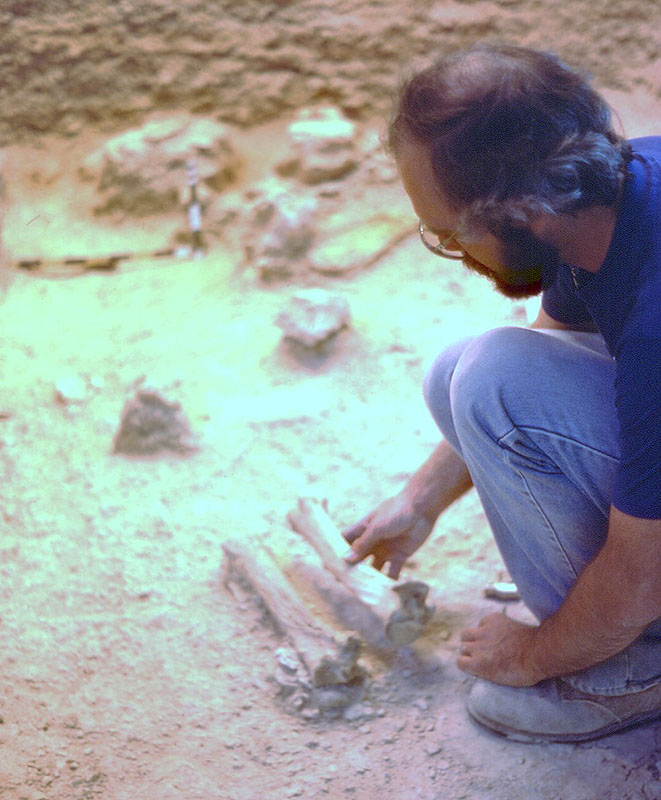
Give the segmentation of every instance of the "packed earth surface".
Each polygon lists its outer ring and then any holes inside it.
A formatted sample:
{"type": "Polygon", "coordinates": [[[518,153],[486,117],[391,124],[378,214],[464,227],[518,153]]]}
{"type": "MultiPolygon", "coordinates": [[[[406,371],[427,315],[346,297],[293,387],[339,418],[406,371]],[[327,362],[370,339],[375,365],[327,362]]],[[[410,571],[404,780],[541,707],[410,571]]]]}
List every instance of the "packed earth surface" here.
{"type": "Polygon", "coordinates": [[[499,738],[474,724],[463,709],[472,678],[456,668],[460,631],[496,609],[530,621],[521,603],[487,598],[485,585],[507,577],[474,492],[455,504],[438,522],[433,536],[405,567],[406,577],[427,582],[435,613],[421,638],[399,647],[363,641],[361,684],[345,703],[317,702],[297,676],[296,646],[262,592],[232,571],[227,548],[273,555],[273,564],[310,614],[341,640],[351,629],[319,590],[327,585],[322,561],[287,521],[300,498],[317,498],[340,530],[396,492],[436,445],[439,435],[422,401],[421,380],[438,351],[453,340],[501,325],[526,325],[536,304],[505,301],[478,277],[421,249],[410,204],[380,143],[397,83],[410,64],[481,40],[503,40],[552,49],[594,76],[630,136],[658,133],[661,126],[661,71],[658,6],[653,0],[545,2],[541,0],[274,2],[15,0],[0,9],[0,156],[3,280],[0,310],[0,798],[11,800],[253,800],[257,798],[422,798],[426,800],[657,800],[661,797],[661,723],[581,744],[525,745],[499,738]],[[191,174],[196,169],[202,243],[190,232],[191,174]]]}

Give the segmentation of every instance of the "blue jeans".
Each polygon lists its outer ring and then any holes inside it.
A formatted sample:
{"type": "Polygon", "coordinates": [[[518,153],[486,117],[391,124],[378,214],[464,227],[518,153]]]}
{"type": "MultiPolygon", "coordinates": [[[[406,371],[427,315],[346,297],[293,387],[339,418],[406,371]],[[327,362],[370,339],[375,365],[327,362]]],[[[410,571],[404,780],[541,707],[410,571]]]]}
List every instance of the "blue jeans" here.
{"type": "MultiPolygon", "coordinates": [[[[424,381],[425,400],[443,435],[463,459],[471,475],[504,562],[526,605],[541,621],[556,611],[583,568],[599,552],[607,534],[610,499],[619,457],[618,432],[614,394],[615,365],[598,334],[505,327],[453,344],[438,357],[424,381]]],[[[625,650],[602,663],[564,678],[578,689],[592,694],[617,695],[643,690],[661,681],[661,618],[625,650]]]]}

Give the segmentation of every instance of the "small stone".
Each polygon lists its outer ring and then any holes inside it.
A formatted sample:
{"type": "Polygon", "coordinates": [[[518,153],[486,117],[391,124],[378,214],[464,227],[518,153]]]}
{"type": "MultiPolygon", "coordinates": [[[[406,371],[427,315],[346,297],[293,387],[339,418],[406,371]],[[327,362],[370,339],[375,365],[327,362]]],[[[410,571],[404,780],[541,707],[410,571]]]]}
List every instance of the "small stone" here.
{"type": "Polygon", "coordinates": [[[181,455],[188,454],[197,449],[187,420],[179,403],[166,400],[159,392],[153,389],[141,389],[125,405],[122,413],[120,425],[113,442],[113,452],[137,456],[155,455],[169,450],[181,455]]]}
{"type": "Polygon", "coordinates": [[[317,687],[314,692],[314,699],[318,707],[323,711],[332,711],[342,709],[350,704],[354,694],[351,687],[344,685],[327,686],[317,687]]]}
{"type": "Polygon", "coordinates": [[[297,270],[304,271],[304,258],[314,240],[316,229],[316,216],[318,204],[316,198],[291,192],[287,185],[275,180],[268,180],[259,184],[252,195],[253,204],[246,224],[251,234],[244,238],[243,246],[245,263],[254,267],[262,281],[272,283],[290,278],[297,270]]]}
{"type": "Polygon", "coordinates": [[[87,387],[85,381],[78,376],[72,375],[61,378],[55,385],[55,394],[57,402],[63,405],[84,403],[87,398],[87,387]]]}
{"type": "Polygon", "coordinates": [[[333,337],[341,330],[349,325],[351,317],[347,300],[343,296],[320,289],[307,289],[295,293],[290,299],[287,306],[276,318],[276,324],[283,332],[284,338],[294,341],[309,349],[318,347],[333,337]]]}
{"type": "Polygon", "coordinates": [[[286,693],[290,693],[298,689],[300,685],[295,674],[293,674],[289,671],[284,669],[278,665],[274,670],[273,677],[278,686],[286,693]]]}
{"type": "Polygon", "coordinates": [[[370,766],[368,758],[365,754],[357,751],[352,751],[347,754],[347,762],[358,774],[362,774],[370,770],[370,766]]]}
{"type": "Polygon", "coordinates": [[[424,748],[427,755],[431,756],[436,755],[443,750],[443,743],[439,742],[434,743],[427,743],[424,748]]]}
{"type": "Polygon", "coordinates": [[[372,718],[374,715],[372,707],[362,703],[355,703],[344,710],[343,717],[346,721],[352,722],[364,719],[372,718]]]}
{"type": "Polygon", "coordinates": [[[275,655],[277,663],[284,669],[292,673],[296,673],[299,667],[299,661],[295,652],[289,648],[280,647],[275,650],[275,655]]]}
{"type": "Polygon", "coordinates": [[[360,733],[367,734],[371,733],[371,727],[368,725],[363,725],[358,729],[360,733]]]}
{"type": "Polygon", "coordinates": [[[313,109],[304,109],[290,125],[288,129],[293,153],[285,158],[276,168],[281,174],[296,175],[304,184],[313,185],[326,181],[336,180],[345,176],[357,166],[358,160],[355,144],[356,126],[344,117],[337,109],[330,107],[313,109]]]}

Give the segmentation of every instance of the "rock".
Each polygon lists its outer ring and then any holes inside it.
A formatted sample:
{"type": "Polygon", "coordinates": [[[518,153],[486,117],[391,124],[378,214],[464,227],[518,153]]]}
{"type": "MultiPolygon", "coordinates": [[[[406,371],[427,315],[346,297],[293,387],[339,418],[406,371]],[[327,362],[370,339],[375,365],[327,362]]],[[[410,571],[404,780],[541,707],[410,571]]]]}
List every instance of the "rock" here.
{"type": "Polygon", "coordinates": [[[372,719],[375,715],[374,710],[371,706],[365,703],[356,703],[344,709],[343,718],[347,721],[353,722],[360,720],[372,719]]]}
{"type": "Polygon", "coordinates": [[[292,340],[310,349],[319,347],[350,324],[350,312],[348,302],[343,296],[320,289],[306,289],[295,293],[290,299],[287,306],[276,318],[276,324],[283,332],[284,338],[292,340]]]}
{"type": "Polygon", "coordinates": [[[437,755],[444,750],[444,743],[441,741],[432,742],[428,742],[424,745],[424,749],[427,755],[431,756],[437,755]]]}
{"type": "Polygon", "coordinates": [[[281,647],[276,649],[274,654],[277,662],[285,671],[292,673],[296,673],[300,665],[299,659],[294,651],[289,648],[281,647]]]}
{"type": "Polygon", "coordinates": [[[221,124],[211,120],[181,114],[167,119],[154,120],[139,128],[132,129],[112,138],[86,158],[79,170],[79,176],[84,180],[96,183],[102,201],[93,209],[97,215],[121,212],[141,216],[171,211],[180,207],[182,187],[187,185],[186,162],[194,159],[200,182],[200,190],[202,194],[205,185],[216,191],[221,191],[234,180],[241,163],[229,140],[227,128],[221,124]]]}
{"type": "Polygon", "coordinates": [[[120,425],[113,442],[113,452],[141,456],[158,454],[164,451],[170,451],[182,455],[189,454],[197,449],[187,420],[183,414],[179,403],[166,401],[155,389],[140,389],[134,398],[126,403],[123,410],[120,425]]]}
{"type": "Polygon", "coordinates": [[[411,233],[411,223],[397,218],[380,217],[375,219],[364,221],[350,228],[331,233],[308,253],[308,261],[311,269],[320,273],[332,275],[345,273],[370,266],[403,238],[411,233]]]}
{"type": "Polygon", "coordinates": [[[66,406],[72,404],[83,404],[87,398],[87,384],[81,377],[74,375],[69,375],[58,380],[55,386],[55,397],[58,403],[66,406]]]}
{"type": "Polygon", "coordinates": [[[358,160],[355,144],[356,129],[354,124],[342,116],[337,109],[330,107],[323,107],[315,109],[304,109],[289,126],[288,131],[291,142],[291,153],[276,166],[276,170],[282,175],[295,175],[303,184],[312,185],[344,177],[356,167],[358,160]]]}
{"type": "Polygon", "coordinates": [[[355,702],[357,693],[354,687],[342,684],[322,687],[315,689],[314,694],[314,700],[318,708],[322,711],[332,711],[336,710],[340,711],[355,702]]]}
{"type": "Polygon", "coordinates": [[[266,181],[253,192],[254,203],[249,215],[244,247],[245,262],[253,266],[262,280],[269,282],[289,279],[299,269],[306,267],[302,260],[314,240],[316,224],[317,202],[316,197],[292,193],[287,186],[277,181],[266,181]]]}

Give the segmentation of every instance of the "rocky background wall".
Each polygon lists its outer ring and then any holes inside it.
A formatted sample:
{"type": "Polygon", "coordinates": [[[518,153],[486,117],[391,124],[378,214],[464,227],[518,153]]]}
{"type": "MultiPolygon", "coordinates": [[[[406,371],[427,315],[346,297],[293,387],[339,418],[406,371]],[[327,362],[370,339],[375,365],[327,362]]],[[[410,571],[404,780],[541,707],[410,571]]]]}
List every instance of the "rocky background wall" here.
{"type": "Polygon", "coordinates": [[[638,84],[656,97],[661,96],[661,42],[657,0],[577,0],[564,4],[546,0],[499,0],[444,4],[427,0],[357,2],[353,0],[179,0],[118,0],[5,0],[0,7],[0,145],[42,133],[74,134],[89,124],[109,128],[134,124],[150,111],[177,108],[248,126],[273,118],[286,110],[311,104],[333,103],[350,116],[361,118],[387,110],[398,75],[397,66],[440,49],[451,50],[477,39],[506,39],[536,46],[551,46],[564,56],[589,68],[601,83],[618,89],[638,84]]]}

